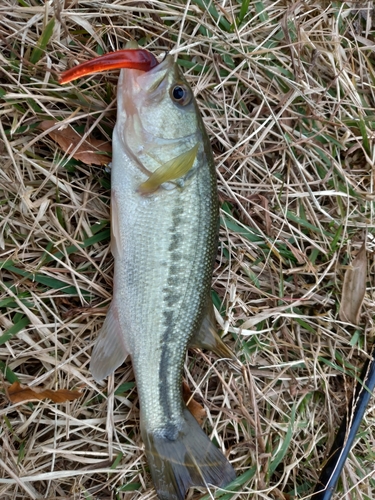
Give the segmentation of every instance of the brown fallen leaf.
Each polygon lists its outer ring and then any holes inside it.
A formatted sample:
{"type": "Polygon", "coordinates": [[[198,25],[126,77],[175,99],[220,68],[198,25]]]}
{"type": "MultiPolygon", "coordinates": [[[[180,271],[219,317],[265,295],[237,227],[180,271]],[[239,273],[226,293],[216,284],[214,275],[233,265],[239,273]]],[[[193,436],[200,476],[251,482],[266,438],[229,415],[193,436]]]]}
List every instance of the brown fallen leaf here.
{"type": "Polygon", "coordinates": [[[206,416],[206,412],[202,405],[200,404],[192,398],[192,394],[186,382],[183,380],[183,397],[184,401],[187,405],[187,407],[199,424],[202,425],[203,421],[206,416]]]}
{"type": "Polygon", "coordinates": [[[342,321],[358,325],[360,320],[361,310],[366,290],[367,268],[366,244],[364,242],[361,248],[351,264],[345,272],[339,316],[342,321]]]}
{"type": "Polygon", "coordinates": [[[42,389],[35,387],[36,388],[31,388],[25,385],[21,385],[17,380],[8,388],[7,393],[11,402],[16,403],[34,400],[42,400],[46,398],[50,399],[56,403],[62,403],[68,401],[72,401],[79,398],[82,394],[81,392],[62,389],[56,390],[42,389]]]}
{"type": "MultiPolygon", "coordinates": [[[[74,158],[81,161],[86,164],[91,165],[105,165],[110,162],[112,154],[112,147],[110,142],[96,139],[90,135],[83,141],[73,155],[74,158]]],[[[82,136],[79,134],[71,127],[67,127],[63,129],[55,129],[48,132],[48,134],[60,147],[65,153],[69,153],[75,149],[82,140],[82,136]]],[[[42,130],[46,131],[52,128],[57,123],[50,120],[46,120],[41,122],[38,127],[42,130]]]]}

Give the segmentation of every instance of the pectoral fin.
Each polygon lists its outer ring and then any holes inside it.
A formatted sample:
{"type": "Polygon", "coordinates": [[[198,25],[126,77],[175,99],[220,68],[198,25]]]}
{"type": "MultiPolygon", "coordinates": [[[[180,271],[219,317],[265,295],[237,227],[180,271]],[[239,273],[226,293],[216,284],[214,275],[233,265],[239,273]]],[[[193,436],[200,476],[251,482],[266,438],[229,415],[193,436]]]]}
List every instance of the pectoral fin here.
{"type": "Polygon", "coordinates": [[[101,329],[92,354],[90,365],[90,370],[95,380],[100,381],[105,378],[124,362],[128,354],[128,350],[125,344],[125,339],[119,321],[117,307],[112,303],[108,312],[105,320],[101,329]]]}
{"type": "Polygon", "coordinates": [[[153,172],[149,178],[138,187],[138,192],[142,194],[150,194],[156,191],[161,184],[175,180],[187,174],[188,171],[192,168],[197,154],[199,145],[197,144],[196,146],[167,162],[153,172]]]}
{"type": "Polygon", "coordinates": [[[211,350],[218,356],[222,358],[229,358],[234,360],[237,359],[235,355],[227,345],[223,341],[217,333],[216,324],[212,302],[209,299],[207,306],[207,312],[203,320],[200,328],[190,341],[189,347],[211,350]]]}

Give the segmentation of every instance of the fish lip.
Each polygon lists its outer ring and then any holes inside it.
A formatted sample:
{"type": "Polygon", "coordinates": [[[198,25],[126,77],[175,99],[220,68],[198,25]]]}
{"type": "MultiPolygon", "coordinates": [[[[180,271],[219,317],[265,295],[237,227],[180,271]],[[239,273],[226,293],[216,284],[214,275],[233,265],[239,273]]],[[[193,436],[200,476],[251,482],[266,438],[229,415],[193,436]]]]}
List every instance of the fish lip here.
{"type": "Polygon", "coordinates": [[[121,72],[119,80],[119,89],[118,96],[122,97],[123,92],[134,95],[141,91],[148,93],[153,89],[159,87],[172,69],[175,63],[172,55],[167,54],[165,58],[157,65],[148,71],[146,72],[138,70],[124,69],[121,72]],[[160,79],[157,75],[160,73],[160,79]],[[121,86],[122,90],[120,91],[121,86]]]}
{"type": "Polygon", "coordinates": [[[159,62],[159,64],[147,72],[145,73],[149,73],[157,69],[161,70],[170,68],[174,65],[175,61],[174,60],[174,56],[168,53],[167,53],[162,61],[159,62]]]}
{"type": "Polygon", "coordinates": [[[175,65],[174,57],[168,54],[159,64],[147,72],[143,72],[136,77],[136,82],[142,90],[148,93],[152,93],[154,89],[157,89],[166,79],[168,75],[175,65]],[[148,86],[146,82],[154,79],[153,83],[148,86]],[[157,76],[160,72],[160,78],[157,76]]]}

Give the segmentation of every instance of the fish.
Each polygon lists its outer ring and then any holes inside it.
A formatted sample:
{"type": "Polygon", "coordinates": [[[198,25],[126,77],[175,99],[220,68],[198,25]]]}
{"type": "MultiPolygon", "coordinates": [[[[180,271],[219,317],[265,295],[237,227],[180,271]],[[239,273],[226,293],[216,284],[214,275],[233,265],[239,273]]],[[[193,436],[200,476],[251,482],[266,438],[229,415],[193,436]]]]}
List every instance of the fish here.
{"type": "MultiPolygon", "coordinates": [[[[113,155],[111,167],[111,248],[114,258],[114,280],[112,301],[92,353],[90,369],[95,381],[101,381],[119,367],[129,354],[133,365],[140,406],[140,429],[152,478],[159,500],[183,500],[189,487],[214,485],[223,488],[236,478],[235,471],[225,456],[209,439],[187,408],[182,397],[182,372],[187,349],[193,347],[210,349],[222,357],[233,358],[233,354],[217,333],[210,293],[213,268],[218,246],[218,199],[215,167],[211,146],[193,92],[172,55],[167,55],[161,62],[145,70],[129,66],[120,73],[117,92],[117,119],[113,134],[113,155]]],[[[105,67],[105,56],[101,56],[98,65],[99,69],[105,67]]]]}

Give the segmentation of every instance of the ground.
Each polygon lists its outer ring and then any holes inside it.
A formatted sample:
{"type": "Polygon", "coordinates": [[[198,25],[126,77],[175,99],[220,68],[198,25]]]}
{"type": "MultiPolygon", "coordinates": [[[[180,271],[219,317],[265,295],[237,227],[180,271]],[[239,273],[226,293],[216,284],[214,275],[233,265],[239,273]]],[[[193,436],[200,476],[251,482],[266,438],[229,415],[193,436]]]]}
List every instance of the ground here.
{"type": "MultiPolygon", "coordinates": [[[[114,262],[110,252],[109,173],[105,166],[89,166],[61,150],[39,123],[52,118],[84,135],[90,134],[109,142],[116,117],[116,72],[90,77],[62,87],[56,80],[60,72],[104,52],[122,48],[133,38],[159,58],[168,50],[175,54],[197,98],[216,160],[221,211],[220,244],[211,287],[220,331],[245,367],[242,371],[208,352],[192,351],[186,356],[185,377],[195,397],[206,409],[205,430],[232,462],[238,476],[229,493],[191,491],[188,498],[253,499],[309,498],[363,366],[371,350],[374,328],[374,229],[375,20],[372,2],[207,0],[175,1],[2,0],[0,7],[0,154],[0,368],[2,373],[0,498],[5,499],[156,499],[146,462],[139,430],[139,407],[131,362],[126,363],[104,383],[96,384],[89,371],[90,353],[111,300],[114,262]],[[353,298],[353,291],[343,292],[344,276],[364,242],[367,250],[365,266],[366,293],[356,321],[345,321],[340,313],[353,298]],[[37,388],[80,390],[83,396],[71,402],[56,404],[48,400],[12,403],[7,390],[14,381],[37,388]]],[[[333,499],[374,499],[375,412],[372,398],[333,499]]]]}

